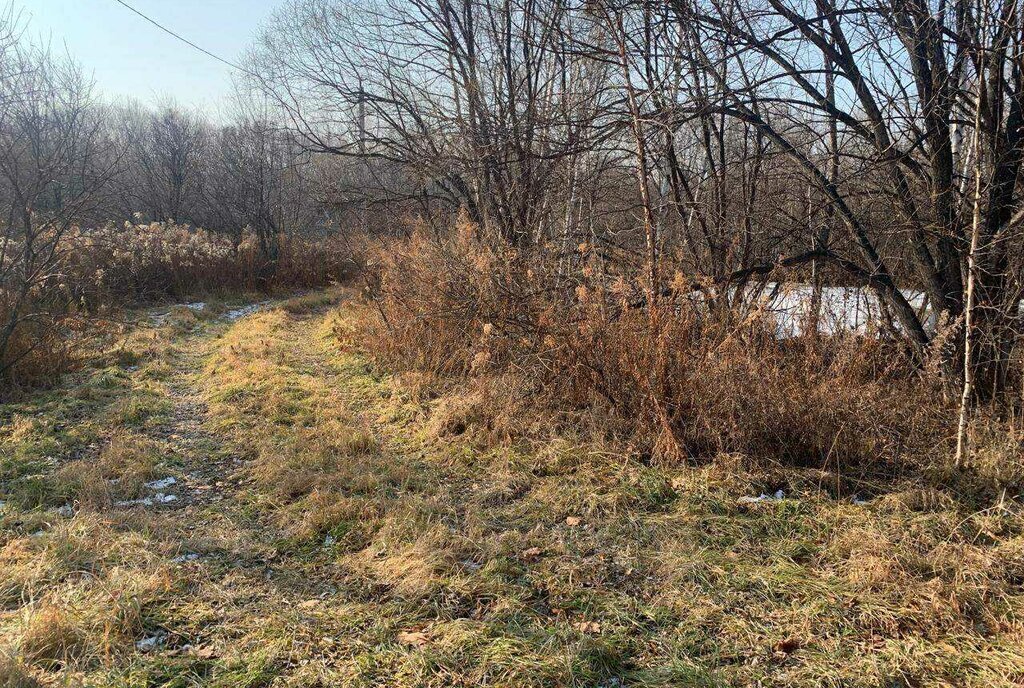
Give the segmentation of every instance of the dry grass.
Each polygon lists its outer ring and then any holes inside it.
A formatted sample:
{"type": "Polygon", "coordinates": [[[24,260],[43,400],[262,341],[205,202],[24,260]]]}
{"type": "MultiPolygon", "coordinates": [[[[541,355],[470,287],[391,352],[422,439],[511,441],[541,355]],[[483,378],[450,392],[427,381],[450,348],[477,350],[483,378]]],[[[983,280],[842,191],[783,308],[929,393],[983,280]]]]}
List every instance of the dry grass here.
{"type": "MultiPolygon", "coordinates": [[[[424,686],[490,682],[499,685],[742,685],[1010,685],[1024,676],[1018,584],[1009,565],[1024,522],[1015,506],[971,514],[944,494],[906,482],[902,491],[860,507],[832,490],[837,473],[818,469],[764,471],[761,462],[722,453],[704,467],[652,466],[569,436],[530,447],[480,444],[490,418],[485,394],[467,399],[426,391],[418,375],[379,381],[354,353],[323,354],[315,337],[327,335],[349,352],[357,331],[351,308],[316,325],[272,313],[225,338],[210,374],[217,380],[228,369],[235,389],[286,390],[315,410],[300,424],[285,424],[274,441],[259,441],[253,470],[296,553],[326,548],[345,581],[346,595],[376,616],[341,643],[345,658],[326,674],[343,683],[424,686]],[[345,439],[368,423],[380,446],[352,452],[345,439]],[[781,488],[788,498],[747,506],[736,498],[781,488]],[[388,635],[409,648],[396,656],[380,644],[388,635]],[[312,337],[312,353],[295,345],[312,337]],[[283,476],[302,475],[298,489],[283,476]],[[979,542],[979,530],[994,534],[979,542]]],[[[223,403],[218,409],[243,440],[253,443],[256,419],[279,416],[282,400],[262,392],[251,396],[253,407],[223,403]]]]}
{"type": "Polygon", "coordinates": [[[2,409],[3,500],[36,475],[42,499],[9,501],[0,516],[3,651],[11,661],[0,666],[18,679],[105,685],[454,686],[855,686],[1013,686],[1024,679],[1024,515],[1014,499],[977,510],[914,477],[857,487],[867,504],[853,504],[836,468],[774,466],[736,453],[718,453],[698,465],[658,461],[582,432],[529,432],[530,441],[512,441],[493,425],[494,383],[461,400],[457,383],[423,374],[389,375],[358,353],[362,312],[352,304],[329,311],[311,297],[228,325],[214,318],[131,338],[137,371],[104,369],[58,393],[2,409]],[[91,465],[103,479],[145,474],[151,464],[187,475],[215,469],[222,497],[179,511],[118,510],[76,477],[91,465]],[[199,390],[209,405],[206,436],[183,448],[168,436],[159,398],[174,400],[169,382],[199,390]],[[133,394],[158,411],[131,428],[115,428],[133,394]],[[163,632],[165,644],[150,653],[135,649],[134,641],[163,632]],[[69,519],[52,512],[70,494],[79,507],[69,519]],[[786,498],[750,503],[738,499],[780,489],[786,498]],[[73,453],[92,446],[92,462],[74,469],[73,453]],[[199,558],[181,563],[171,559],[189,551],[199,558]]]}
{"type": "Polygon", "coordinates": [[[127,223],[84,231],[67,239],[79,247],[74,256],[64,287],[95,310],[111,303],[172,298],[179,301],[221,291],[265,290],[274,288],[295,289],[322,287],[349,274],[354,266],[349,245],[334,237],[281,237],[278,257],[275,263],[262,254],[256,237],[246,233],[237,243],[228,235],[171,223],[132,224],[127,223]]]}
{"type": "MultiPolygon", "coordinates": [[[[326,287],[353,274],[357,264],[352,243],[338,236],[280,237],[278,257],[273,262],[263,254],[255,237],[247,233],[236,242],[231,236],[168,222],[164,223],[111,225],[73,231],[63,238],[57,250],[63,261],[48,270],[55,277],[30,289],[29,297],[20,303],[15,299],[21,285],[0,283],[0,322],[5,324],[15,308],[21,316],[32,315],[17,326],[5,350],[0,351],[0,366],[17,361],[0,379],[0,395],[9,397],[20,391],[53,384],[79,361],[82,351],[92,348],[91,336],[107,316],[118,316],[122,307],[157,301],[184,301],[218,294],[259,291],[266,293],[326,287]]],[[[196,314],[181,308],[169,320],[178,327],[189,327],[196,314]]],[[[317,296],[310,296],[309,306],[314,307],[317,296]]]]}
{"type": "Polygon", "coordinates": [[[957,420],[957,405],[933,378],[919,370],[896,345],[881,338],[854,336],[779,338],[771,315],[755,310],[710,311],[699,301],[667,297],[653,313],[636,305],[641,289],[624,279],[603,278],[589,247],[582,247],[582,281],[570,284],[538,259],[494,250],[476,241],[471,227],[461,226],[447,238],[417,234],[380,255],[378,284],[357,328],[365,351],[384,366],[415,375],[420,398],[442,393],[431,420],[438,435],[459,435],[471,426],[489,441],[530,438],[545,440],[564,432],[585,433],[656,462],[705,461],[722,454],[738,454],[763,467],[779,465],[825,469],[842,475],[849,493],[862,480],[884,480],[910,474],[922,475],[982,504],[1021,487],[1022,425],[1013,406],[982,411],[976,418],[974,454],[966,471],[952,471],[949,464],[957,420]]]}
{"type": "Polygon", "coordinates": [[[4,686],[4,688],[41,688],[41,684],[32,674],[23,661],[10,656],[0,650],[0,686],[4,686]]]}
{"type": "Polygon", "coordinates": [[[55,476],[59,492],[78,507],[93,509],[108,507],[116,501],[135,499],[144,493],[143,487],[146,482],[165,476],[166,470],[158,471],[159,458],[158,449],[152,441],[137,434],[117,429],[96,457],[71,462],[59,469],[55,476]]]}

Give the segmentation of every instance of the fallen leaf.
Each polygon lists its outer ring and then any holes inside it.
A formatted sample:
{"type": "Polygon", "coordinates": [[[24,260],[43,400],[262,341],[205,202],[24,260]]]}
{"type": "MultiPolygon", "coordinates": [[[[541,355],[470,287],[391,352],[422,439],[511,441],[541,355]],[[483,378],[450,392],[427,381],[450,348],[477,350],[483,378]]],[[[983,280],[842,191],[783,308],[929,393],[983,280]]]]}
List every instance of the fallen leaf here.
{"type": "Polygon", "coordinates": [[[802,644],[797,638],[789,637],[776,643],[773,649],[778,653],[789,654],[800,648],[802,644]]]}
{"type": "Polygon", "coordinates": [[[400,643],[416,647],[421,647],[427,644],[429,640],[428,636],[425,633],[417,631],[405,631],[399,633],[397,637],[400,643]]]}
{"type": "Polygon", "coordinates": [[[311,609],[315,607],[319,604],[319,599],[310,599],[299,603],[298,607],[301,609],[311,609]]]}
{"type": "Polygon", "coordinates": [[[594,621],[584,621],[579,623],[577,627],[580,632],[590,634],[601,634],[601,623],[594,621]]]}
{"type": "Polygon", "coordinates": [[[575,527],[581,524],[582,520],[580,517],[572,516],[568,516],[565,520],[566,525],[570,527],[575,527]]]}
{"type": "Polygon", "coordinates": [[[539,547],[531,547],[522,551],[522,558],[529,560],[535,559],[542,554],[542,549],[539,547]]]}

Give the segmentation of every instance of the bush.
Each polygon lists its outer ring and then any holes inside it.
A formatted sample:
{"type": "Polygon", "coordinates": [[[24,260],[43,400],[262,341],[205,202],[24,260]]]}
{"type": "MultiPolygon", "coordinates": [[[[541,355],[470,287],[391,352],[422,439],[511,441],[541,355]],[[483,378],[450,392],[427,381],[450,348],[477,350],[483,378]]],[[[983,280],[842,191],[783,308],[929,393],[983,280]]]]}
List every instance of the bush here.
{"type": "MultiPolygon", "coordinates": [[[[956,422],[956,401],[945,398],[937,381],[920,370],[896,343],[884,338],[855,335],[779,338],[772,317],[754,308],[713,311],[696,295],[664,299],[652,312],[637,297],[641,290],[623,277],[602,275],[588,247],[580,246],[581,278],[572,283],[537,257],[495,250],[477,241],[471,226],[464,222],[448,237],[420,231],[381,254],[373,297],[379,317],[365,317],[362,327],[372,354],[391,367],[448,380],[469,380],[464,397],[476,401],[459,412],[503,436],[525,432],[530,409],[537,428],[588,425],[656,461],[705,460],[723,453],[739,453],[754,461],[804,466],[845,473],[889,474],[928,467],[935,457],[947,456],[956,422]]],[[[462,421],[440,425],[463,427],[462,421]]]]}

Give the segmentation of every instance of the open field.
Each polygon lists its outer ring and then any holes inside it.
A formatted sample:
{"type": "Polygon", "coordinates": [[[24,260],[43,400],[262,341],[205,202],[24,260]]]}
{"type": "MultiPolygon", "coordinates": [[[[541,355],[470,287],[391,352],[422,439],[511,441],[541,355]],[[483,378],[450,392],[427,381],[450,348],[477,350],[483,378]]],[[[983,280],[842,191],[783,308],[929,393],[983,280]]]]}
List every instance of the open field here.
{"type": "Polygon", "coordinates": [[[856,499],[833,496],[828,473],[795,470],[750,472],[736,455],[699,466],[655,467],[572,436],[542,443],[494,444],[454,411],[458,398],[423,396],[412,378],[391,376],[364,358],[353,318],[361,306],[334,290],[238,311],[239,304],[208,304],[202,311],[176,307],[165,319],[138,312],[139,324],[93,356],[90,366],[58,387],[0,407],[0,685],[189,686],[1011,686],[1024,682],[1024,516],[1012,501],[974,512],[944,493],[907,482],[856,499]]]}

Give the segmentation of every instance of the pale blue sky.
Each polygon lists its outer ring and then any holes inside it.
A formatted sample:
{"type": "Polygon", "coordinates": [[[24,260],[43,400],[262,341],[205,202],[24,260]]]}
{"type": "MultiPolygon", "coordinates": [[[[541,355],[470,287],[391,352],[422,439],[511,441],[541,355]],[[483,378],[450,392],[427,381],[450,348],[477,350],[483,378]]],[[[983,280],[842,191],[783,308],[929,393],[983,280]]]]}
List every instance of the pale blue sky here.
{"type": "MultiPolygon", "coordinates": [[[[21,12],[30,36],[47,40],[53,48],[67,51],[92,75],[105,98],[111,101],[127,97],[151,104],[169,96],[181,104],[216,111],[231,93],[231,68],[179,42],[112,0],[0,0],[0,6],[10,3],[21,12]]],[[[230,61],[238,61],[261,25],[284,0],[125,0],[133,7],[206,49],[230,61]]]]}

